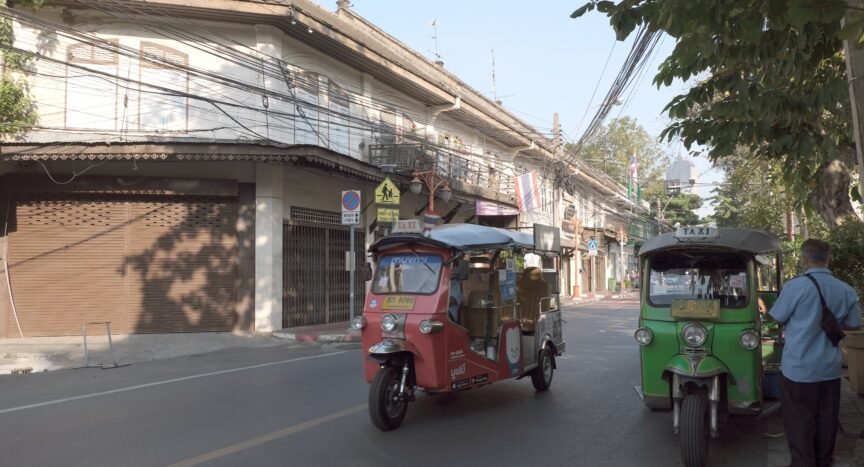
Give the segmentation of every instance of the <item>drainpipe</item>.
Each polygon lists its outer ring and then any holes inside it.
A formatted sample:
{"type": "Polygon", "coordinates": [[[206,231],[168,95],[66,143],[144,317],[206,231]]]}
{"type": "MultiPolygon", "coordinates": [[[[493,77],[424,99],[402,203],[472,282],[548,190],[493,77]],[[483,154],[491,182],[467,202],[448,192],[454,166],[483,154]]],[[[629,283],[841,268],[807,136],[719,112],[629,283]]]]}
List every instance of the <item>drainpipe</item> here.
{"type": "Polygon", "coordinates": [[[445,104],[441,105],[427,106],[428,118],[428,122],[427,126],[433,126],[439,114],[446,112],[457,110],[461,109],[462,103],[461,96],[456,96],[454,104],[445,104]]]}
{"type": "Polygon", "coordinates": [[[510,158],[511,160],[515,158],[518,153],[521,152],[531,150],[536,148],[535,142],[532,140],[530,144],[530,145],[516,147],[514,148],[509,148],[510,150],[510,158]]]}

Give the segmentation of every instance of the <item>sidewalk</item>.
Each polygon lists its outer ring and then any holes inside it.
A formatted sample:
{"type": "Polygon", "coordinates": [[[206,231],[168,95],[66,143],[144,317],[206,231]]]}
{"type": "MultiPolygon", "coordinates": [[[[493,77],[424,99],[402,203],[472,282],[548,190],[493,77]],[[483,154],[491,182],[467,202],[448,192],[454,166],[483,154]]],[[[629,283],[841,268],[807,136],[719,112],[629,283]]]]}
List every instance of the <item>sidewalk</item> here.
{"type": "Polygon", "coordinates": [[[350,327],[350,322],[344,322],[332,323],[324,325],[290,328],[279,330],[273,333],[274,337],[292,342],[344,343],[353,342],[361,342],[360,332],[350,327]]]}
{"type": "Polygon", "coordinates": [[[584,294],[579,297],[572,297],[574,296],[565,297],[561,300],[562,304],[569,305],[594,302],[609,299],[624,299],[639,298],[639,289],[629,289],[629,290],[614,292],[602,292],[594,294],[584,294]]]}
{"type": "MultiPolygon", "coordinates": [[[[208,332],[203,333],[147,334],[112,335],[114,352],[117,362],[121,364],[156,360],[207,353],[229,348],[244,347],[263,347],[286,344],[285,342],[264,334],[248,333],[208,332]]],[[[0,375],[7,375],[11,373],[32,373],[79,367],[85,365],[85,356],[82,336],[62,337],[12,338],[0,340],[0,375]]],[[[113,364],[109,349],[107,336],[103,335],[88,336],[88,345],[92,363],[104,362],[107,366],[113,364]]]]}
{"type": "Polygon", "coordinates": [[[848,460],[850,466],[864,466],[864,430],[864,397],[853,391],[846,377],[842,378],[842,388],[839,418],[841,427],[837,442],[838,462],[842,453],[848,460]]]}
{"type": "MultiPolygon", "coordinates": [[[[851,390],[848,380],[844,377],[841,382],[841,396],[839,416],[841,426],[837,438],[835,446],[834,467],[864,467],[864,440],[860,437],[864,429],[864,396],[860,396],[851,390]]],[[[783,434],[782,413],[778,412],[767,419],[766,424],[767,447],[766,466],[771,467],[787,466],[790,462],[787,440],[783,434]]]]}

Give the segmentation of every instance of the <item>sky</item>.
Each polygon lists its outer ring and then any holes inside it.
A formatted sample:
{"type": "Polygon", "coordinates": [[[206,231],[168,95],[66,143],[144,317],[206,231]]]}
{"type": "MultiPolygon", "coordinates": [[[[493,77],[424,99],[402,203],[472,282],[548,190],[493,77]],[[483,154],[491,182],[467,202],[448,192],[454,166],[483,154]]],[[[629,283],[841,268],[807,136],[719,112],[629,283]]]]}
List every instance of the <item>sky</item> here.
{"type": "MultiPolygon", "coordinates": [[[[437,25],[437,50],[446,69],[491,99],[494,91],[505,107],[526,122],[545,132],[551,131],[553,112],[558,112],[564,132],[570,140],[577,141],[614,80],[629,51],[632,41],[618,42],[606,16],[593,11],[578,19],[570,19],[569,14],[588,0],[559,1],[543,0],[526,3],[479,0],[392,1],[380,0],[352,0],[354,11],[428,58],[435,60],[434,20],[437,25]],[[495,57],[495,85],[492,79],[492,50],[495,57]]],[[[659,89],[651,83],[658,65],[674,48],[674,39],[664,36],[650,59],[645,74],[637,76],[632,93],[625,93],[622,105],[612,109],[609,118],[626,115],[636,118],[651,135],[658,136],[668,122],[661,110],[671,99],[687,87],[681,82],[659,89]]],[[[699,172],[698,193],[704,198],[711,196],[711,185],[722,180],[722,172],[705,159],[698,157],[693,160],[699,172]]],[[[668,146],[673,155],[686,155],[682,145],[675,140],[668,146]]],[[[325,8],[335,9],[335,0],[319,1],[325,8]]],[[[705,216],[713,211],[706,203],[698,213],[705,216]]]]}

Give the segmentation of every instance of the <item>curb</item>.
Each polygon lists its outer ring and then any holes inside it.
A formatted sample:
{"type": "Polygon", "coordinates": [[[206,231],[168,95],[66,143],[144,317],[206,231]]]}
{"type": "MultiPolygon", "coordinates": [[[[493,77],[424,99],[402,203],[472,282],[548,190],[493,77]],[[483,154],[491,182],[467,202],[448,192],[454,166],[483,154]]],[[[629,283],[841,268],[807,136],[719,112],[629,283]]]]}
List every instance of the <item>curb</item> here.
{"type": "Polygon", "coordinates": [[[274,337],[286,340],[290,342],[321,343],[339,343],[360,342],[361,339],[359,333],[354,333],[347,331],[343,333],[334,333],[320,334],[313,332],[294,332],[281,330],[283,331],[275,331],[273,334],[274,337]]]}

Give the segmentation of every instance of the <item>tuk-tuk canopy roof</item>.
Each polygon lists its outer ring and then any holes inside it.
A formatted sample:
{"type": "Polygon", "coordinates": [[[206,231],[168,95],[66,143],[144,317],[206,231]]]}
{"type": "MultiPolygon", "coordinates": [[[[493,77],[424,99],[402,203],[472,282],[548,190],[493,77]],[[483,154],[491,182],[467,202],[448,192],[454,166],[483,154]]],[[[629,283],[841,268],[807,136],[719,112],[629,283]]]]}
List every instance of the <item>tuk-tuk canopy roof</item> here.
{"type": "Polygon", "coordinates": [[[781,243],[778,237],[769,232],[757,230],[729,228],[719,228],[717,237],[699,238],[677,238],[674,233],[668,233],[656,236],[646,241],[639,251],[639,256],[649,256],[661,251],[699,247],[721,249],[726,249],[757,254],[764,254],[781,251],[781,243]]]}
{"type": "Polygon", "coordinates": [[[534,236],[528,233],[472,224],[447,224],[433,228],[428,237],[421,234],[411,233],[395,233],[378,240],[369,247],[371,252],[398,245],[418,243],[451,248],[464,251],[491,248],[503,248],[520,247],[530,249],[534,248],[534,236]]]}

